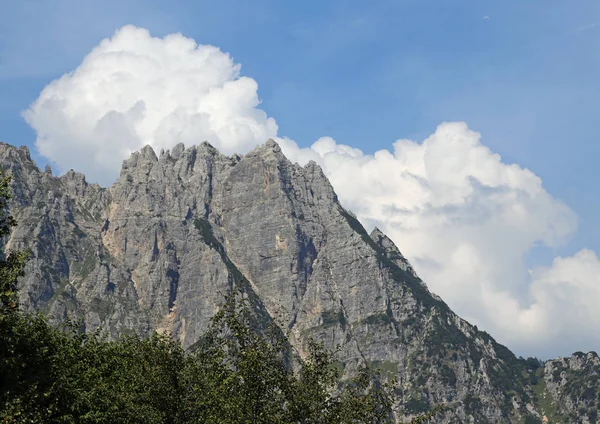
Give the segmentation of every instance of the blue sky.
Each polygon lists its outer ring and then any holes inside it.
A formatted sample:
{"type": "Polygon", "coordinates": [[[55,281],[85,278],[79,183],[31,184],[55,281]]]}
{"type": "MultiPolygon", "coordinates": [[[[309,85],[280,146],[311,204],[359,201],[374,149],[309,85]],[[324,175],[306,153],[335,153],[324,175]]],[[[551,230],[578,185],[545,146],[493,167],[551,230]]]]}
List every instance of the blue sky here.
{"type": "MultiPolygon", "coordinates": [[[[24,0],[19,2],[0,0],[0,139],[12,144],[33,146],[35,134],[20,115],[50,81],[76,68],[86,54],[101,40],[126,23],[146,28],[158,37],[178,31],[202,44],[216,45],[242,64],[242,73],[258,81],[262,109],[277,120],[280,134],[291,137],[303,148],[325,135],[370,154],[401,138],[424,140],[443,121],[463,121],[482,134],[482,143],[501,155],[504,163],[516,163],[540,176],[548,193],[565,202],[579,216],[579,229],[564,247],[534,249],[528,254],[527,263],[549,265],[555,255],[571,255],[585,247],[600,253],[600,223],[598,114],[600,109],[600,2],[593,0],[558,1],[485,0],[307,1],[138,1],[24,0]]],[[[46,161],[36,155],[42,166],[46,161]]]]}
{"type": "Polygon", "coordinates": [[[303,146],[326,134],[371,153],[398,138],[423,138],[442,121],[463,120],[482,134],[486,145],[503,156],[504,161],[518,163],[540,175],[547,190],[570,205],[580,217],[580,228],[571,250],[584,245],[600,251],[600,198],[597,194],[599,144],[597,126],[600,103],[600,3],[594,0],[494,1],[489,0],[453,1],[428,0],[400,1],[314,1],[292,2],[270,1],[102,1],[1,1],[0,29],[0,137],[10,143],[32,145],[35,135],[19,115],[50,81],[77,66],[85,54],[102,39],[124,24],[132,23],[149,29],[158,36],[177,31],[202,43],[217,45],[243,65],[242,72],[258,81],[263,110],[276,117],[281,131],[303,146]]]}

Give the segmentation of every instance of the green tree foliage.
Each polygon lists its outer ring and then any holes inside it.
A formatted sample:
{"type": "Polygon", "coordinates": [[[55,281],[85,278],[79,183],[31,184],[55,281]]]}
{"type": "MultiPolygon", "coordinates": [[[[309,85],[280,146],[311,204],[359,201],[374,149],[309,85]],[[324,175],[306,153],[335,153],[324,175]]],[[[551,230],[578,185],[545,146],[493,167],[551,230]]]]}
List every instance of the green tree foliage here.
{"type": "Polygon", "coordinates": [[[297,372],[293,373],[287,359],[290,349],[284,338],[275,331],[262,335],[254,332],[244,319],[250,308],[244,307],[237,309],[223,309],[218,313],[200,346],[192,352],[184,352],[180,344],[167,335],[155,335],[144,339],[137,336],[126,336],[115,342],[106,341],[96,334],[80,334],[77,323],[70,323],[60,328],[51,327],[42,315],[30,316],[18,312],[12,313],[10,323],[1,327],[0,416],[5,423],[335,423],[368,423],[389,422],[392,402],[390,386],[378,385],[376,377],[368,368],[363,368],[354,380],[340,384],[338,369],[333,366],[334,355],[324,350],[320,344],[311,341],[307,360],[302,361],[297,372]]]}
{"type": "Polygon", "coordinates": [[[334,355],[324,350],[321,344],[309,340],[307,358],[300,362],[299,371],[294,373],[288,360],[292,350],[277,327],[270,327],[263,335],[253,331],[251,310],[242,291],[231,296],[213,319],[212,326],[195,352],[191,354],[192,368],[188,370],[186,399],[183,419],[198,422],[244,423],[360,423],[389,422],[392,403],[391,386],[378,384],[377,376],[367,368],[363,368],[356,378],[339,388],[340,372],[334,365],[334,355]],[[214,397],[205,395],[214,392],[214,397]]]}
{"type": "Polygon", "coordinates": [[[15,312],[10,327],[2,326],[0,338],[4,341],[1,356],[2,377],[0,381],[0,416],[5,422],[26,423],[121,423],[138,422],[143,423],[178,422],[172,419],[177,412],[183,387],[179,386],[179,376],[185,368],[186,357],[180,345],[167,336],[157,335],[144,339],[134,336],[123,337],[119,342],[108,342],[97,336],[78,333],[73,323],[63,328],[55,328],[49,325],[43,316],[29,316],[15,312]]]}
{"type": "MultiPolygon", "coordinates": [[[[0,260],[0,281],[2,288],[0,327],[0,422],[7,423],[295,423],[378,423],[391,421],[392,385],[379,383],[377,376],[367,367],[362,368],[354,380],[341,382],[339,369],[334,366],[335,356],[313,340],[308,343],[308,356],[303,360],[292,361],[292,350],[282,332],[275,325],[262,332],[254,330],[260,327],[243,290],[234,290],[214,318],[209,329],[196,347],[187,353],[170,335],[155,334],[147,338],[132,335],[124,336],[119,341],[108,341],[97,334],[84,334],[78,322],[69,322],[57,328],[50,325],[43,315],[27,315],[18,309],[16,285],[18,276],[22,275],[27,254],[17,251],[9,253],[0,260]]],[[[9,178],[0,178],[0,235],[6,237],[15,223],[6,208],[9,178]]],[[[426,422],[430,416],[415,418],[414,423],[426,422]]]]}
{"type": "MultiPolygon", "coordinates": [[[[0,313],[4,315],[18,308],[18,298],[16,285],[18,277],[22,276],[24,272],[24,265],[29,255],[27,251],[21,250],[16,250],[3,253],[0,257],[0,313]]],[[[10,185],[11,177],[0,173],[0,239],[4,239],[9,235],[12,228],[16,225],[16,221],[12,215],[8,212],[7,202],[11,199],[10,185]]]]}

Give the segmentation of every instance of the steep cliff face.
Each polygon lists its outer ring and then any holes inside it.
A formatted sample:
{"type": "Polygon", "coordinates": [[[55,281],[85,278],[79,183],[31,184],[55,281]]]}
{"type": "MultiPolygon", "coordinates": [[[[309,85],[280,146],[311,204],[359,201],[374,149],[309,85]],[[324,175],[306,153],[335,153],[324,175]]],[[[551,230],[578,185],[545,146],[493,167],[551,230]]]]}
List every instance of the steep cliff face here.
{"type": "MultiPolygon", "coordinates": [[[[392,241],[376,229],[369,235],[352,214],[343,208],[319,166],[312,162],[303,167],[287,161],[276,142],[270,141],[244,156],[226,157],[206,143],[186,149],[181,145],[158,155],[148,146],[124,161],[119,180],[108,190],[86,182],[83,175],[71,171],[59,178],[37,168],[26,149],[0,144],[0,165],[13,175],[14,198],[10,208],[20,224],[7,242],[9,247],[28,247],[34,253],[21,284],[22,304],[29,310],[43,310],[58,322],[68,316],[82,317],[89,332],[99,328],[114,337],[126,331],[169,331],[186,346],[192,346],[204,331],[228,289],[236,283],[248,284],[255,295],[253,300],[266,319],[277,323],[300,355],[304,353],[309,336],[323,341],[328,349],[340,345],[339,363],[350,375],[363,360],[380,369],[385,376],[398,378],[398,417],[412,415],[443,401],[453,405],[437,422],[505,423],[542,421],[531,378],[536,371],[528,371],[510,351],[454,314],[440,298],[430,293],[392,241]]],[[[565,405],[560,385],[549,379],[545,389],[558,405],[565,405]]]]}

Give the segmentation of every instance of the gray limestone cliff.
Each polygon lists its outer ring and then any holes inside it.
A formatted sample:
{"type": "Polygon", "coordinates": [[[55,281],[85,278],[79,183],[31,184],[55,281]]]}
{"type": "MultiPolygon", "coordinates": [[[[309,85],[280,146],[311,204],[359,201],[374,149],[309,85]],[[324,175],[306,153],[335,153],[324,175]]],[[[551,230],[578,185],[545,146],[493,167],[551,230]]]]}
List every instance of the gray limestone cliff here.
{"type": "MultiPolygon", "coordinates": [[[[432,294],[391,240],[377,229],[369,235],[355,217],[343,208],[321,168],[313,162],[302,167],[287,160],[276,143],[271,141],[245,155],[226,157],[207,143],[188,148],[180,144],[158,155],[148,146],[124,161],[119,179],[108,189],[86,182],[84,175],[71,171],[57,178],[50,169],[38,170],[27,150],[0,143],[0,166],[13,176],[14,197],[9,207],[19,223],[6,246],[31,249],[33,254],[20,287],[22,304],[28,311],[42,310],[56,322],[72,317],[82,317],[87,331],[101,330],[112,337],[131,330],[145,335],[152,331],[169,331],[187,347],[192,346],[206,329],[226,293],[236,283],[246,284],[255,295],[252,300],[266,319],[276,322],[301,356],[310,337],[323,341],[328,349],[340,345],[339,364],[350,376],[364,360],[381,371],[384,377],[397,377],[398,419],[405,418],[443,402],[451,407],[436,419],[438,423],[540,423],[545,417],[537,399],[541,393],[551,396],[558,411],[567,414],[585,404],[587,412],[575,422],[591,422],[597,402],[565,401],[563,383],[548,379],[542,391],[533,379],[538,369],[529,371],[509,350],[453,313],[440,298],[432,294]]],[[[549,370],[540,380],[554,374],[549,370]]]]}

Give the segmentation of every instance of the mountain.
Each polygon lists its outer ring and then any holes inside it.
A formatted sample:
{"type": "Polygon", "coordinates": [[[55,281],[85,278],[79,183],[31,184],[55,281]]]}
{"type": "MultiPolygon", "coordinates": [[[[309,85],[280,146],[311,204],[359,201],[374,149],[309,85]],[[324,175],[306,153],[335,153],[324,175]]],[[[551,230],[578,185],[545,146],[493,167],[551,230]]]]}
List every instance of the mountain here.
{"type": "Polygon", "coordinates": [[[13,198],[9,207],[19,223],[5,247],[29,248],[33,253],[20,284],[21,305],[28,311],[42,310],[56,323],[71,317],[81,317],[87,331],[100,329],[112,338],[131,330],[145,335],[154,330],[170,332],[188,348],[197,342],[231,286],[242,284],[249,288],[254,308],[268,322],[275,322],[284,331],[297,354],[304,355],[309,337],[322,341],[329,350],[339,345],[339,365],[350,376],[364,360],[380,370],[384,377],[397,377],[398,418],[410,416],[443,402],[450,408],[434,421],[440,423],[479,423],[598,422],[597,412],[600,401],[600,360],[594,352],[545,362],[520,359],[486,333],[457,316],[440,298],[431,293],[392,241],[376,228],[370,235],[350,212],[344,209],[320,167],[312,161],[304,167],[289,162],[273,140],[245,155],[224,156],[206,142],[187,149],[181,144],[157,156],[149,145],[124,161],[119,179],[109,189],[87,183],[84,175],[71,171],[57,178],[47,166],[43,172],[34,164],[27,149],[0,143],[0,166],[13,176],[13,198]]]}

